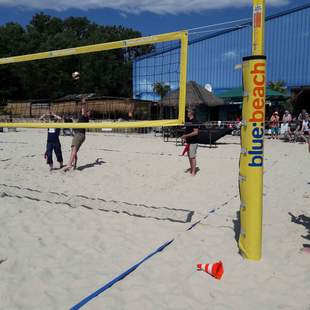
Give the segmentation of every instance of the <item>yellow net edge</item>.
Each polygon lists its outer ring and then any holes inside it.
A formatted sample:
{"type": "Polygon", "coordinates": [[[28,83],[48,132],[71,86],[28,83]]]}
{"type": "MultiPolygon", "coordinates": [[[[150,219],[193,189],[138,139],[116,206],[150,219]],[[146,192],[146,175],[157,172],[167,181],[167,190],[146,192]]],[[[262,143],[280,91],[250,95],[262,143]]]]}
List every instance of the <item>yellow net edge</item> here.
{"type": "Polygon", "coordinates": [[[112,128],[134,128],[153,127],[181,126],[185,123],[181,121],[176,119],[168,120],[144,121],[107,122],[102,122],[80,123],[57,123],[23,122],[0,122],[0,127],[7,128],[82,128],[89,129],[112,128]]]}
{"type": "MultiPolygon", "coordinates": [[[[111,122],[85,123],[69,123],[53,123],[53,128],[84,128],[88,129],[113,128],[132,128],[176,126],[183,125],[185,121],[186,91],[187,52],[188,44],[188,31],[180,31],[178,32],[169,33],[120,41],[98,44],[79,47],[45,52],[33,54],[9,57],[5,58],[0,58],[0,65],[21,62],[25,62],[43,59],[61,57],[73,55],[103,51],[113,49],[142,45],[175,40],[180,40],[181,44],[180,73],[179,104],[179,112],[178,119],[167,120],[145,121],[121,122],[109,123],[111,122]]],[[[0,127],[11,128],[51,128],[51,123],[27,122],[13,122],[9,123],[5,122],[0,122],[0,127]]]]}
{"type": "Polygon", "coordinates": [[[131,47],[169,41],[179,40],[183,43],[188,36],[188,31],[178,31],[180,32],[175,32],[150,36],[118,41],[89,45],[64,49],[42,52],[31,54],[1,58],[0,59],[0,65],[5,65],[13,63],[21,62],[25,62],[52,58],[69,56],[81,54],[97,52],[110,50],[114,49],[131,47]]]}

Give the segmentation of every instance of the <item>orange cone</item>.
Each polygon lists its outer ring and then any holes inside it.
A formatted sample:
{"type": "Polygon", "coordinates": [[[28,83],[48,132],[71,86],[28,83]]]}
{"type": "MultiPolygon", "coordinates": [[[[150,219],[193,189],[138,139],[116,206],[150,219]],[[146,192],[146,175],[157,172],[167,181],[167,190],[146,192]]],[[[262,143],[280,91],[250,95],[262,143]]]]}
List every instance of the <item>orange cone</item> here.
{"type": "Polygon", "coordinates": [[[206,272],[212,276],[217,279],[221,279],[222,275],[223,275],[224,271],[223,265],[221,261],[218,262],[213,264],[197,264],[197,270],[202,270],[206,272]]]}

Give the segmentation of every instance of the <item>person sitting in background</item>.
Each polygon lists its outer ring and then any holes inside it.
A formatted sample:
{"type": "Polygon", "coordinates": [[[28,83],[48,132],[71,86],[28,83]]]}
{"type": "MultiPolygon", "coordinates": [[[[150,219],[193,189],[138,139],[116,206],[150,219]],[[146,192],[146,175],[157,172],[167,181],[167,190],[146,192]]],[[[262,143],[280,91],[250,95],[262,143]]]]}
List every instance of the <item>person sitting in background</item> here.
{"type": "Polygon", "coordinates": [[[303,127],[305,137],[308,144],[308,150],[310,154],[310,118],[308,113],[306,113],[306,122],[308,122],[304,125],[304,129],[303,127]]]}
{"type": "Polygon", "coordinates": [[[292,121],[289,123],[288,130],[288,138],[290,142],[296,142],[296,140],[298,129],[298,121],[296,117],[293,117],[292,121]]]}
{"type": "MultiPolygon", "coordinates": [[[[70,158],[68,163],[64,169],[64,171],[68,171],[72,169],[73,168],[75,169],[77,165],[77,158],[78,160],[77,154],[81,146],[84,142],[86,137],[86,129],[84,128],[76,128],[78,129],[74,129],[74,135],[72,140],[71,149],[71,153],[70,158]]],[[[89,123],[90,111],[87,110],[85,103],[85,101],[82,101],[83,104],[81,110],[81,114],[78,120],[78,123],[89,123]]]]}
{"type": "Polygon", "coordinates": [[[271,137],[271,139],[278,139],[279,131],[279,127],[280,119],[276,110],[272,115],[270,119],[271,137]]]}
{"type": "MultiPolygon", "coordinates": [[[[61,146],[59,138],[60,132],[60,128],[48,128],[47,142],[45,156],[46,159],[51,171],[53,170],[53,151],[54,151],[58,162],[59,162],[61,169],[63,166],[63,160],[61,146]]],[[[56,121],[61,120],[61,117],[55,114],[50,110],[49,109],[49,113],[45,114],[40,117],[40,120],[51,121],[58,122],[56,121]]]]}
{"type": "MultiPolygon", "coordinates": [[[[298,122],[298,126],[295,132],[295,141],[306,142],[307,142],[307,140],[306,136],[307,136],[309,131],[308,128],[308,122],[307,117],[309,120],[308,114],[307,112],[303,113],[303,112],[299,114],[298,122]]],[[[304,109],[303,111],[305,111],[304,109]]]]}
{"type": "Polygon", "coordinates": [[[298,117],[298,121],[302,122],[305,118],[306,113],[307,113],[306,109],[302,109],[301,112],[298,117]]]}
{"type": "Polygon", "coordinates": [[[306,113],[305,116],[305,120],[304,118],[303,125],[304,131],[308,132],[307,133],[308,135],[310,128],[310,124],[309,124],[310,122],[309,113],[306,113]]]}
{"type": "Polygon", "coordinates": [[[303,138],[305,141],[306,142],[310,141],[309,140],[310,128],[309,118],[309,114],[307,113],[305,113],[304,118],[302,121],[301,126],[301,134],[303,138]]]}
{"type": "Polygon", "coordinates": [[[288,110],[287,109],[284,113],[283,118],[282,116],[281,133],[282,134],[286,137],[288,136],[289,126],[290,122],[292,121],[292,117],[288,110]]]}

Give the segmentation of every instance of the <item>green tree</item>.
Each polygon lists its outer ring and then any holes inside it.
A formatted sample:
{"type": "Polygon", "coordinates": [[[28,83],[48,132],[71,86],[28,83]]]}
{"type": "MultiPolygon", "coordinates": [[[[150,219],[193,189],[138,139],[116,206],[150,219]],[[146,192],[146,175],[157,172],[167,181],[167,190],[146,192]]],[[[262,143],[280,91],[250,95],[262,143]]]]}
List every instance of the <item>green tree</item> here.
{"type": "MultiPolygon", "coordinates": [[[[273,82],[272,81],[268,83],[268,88],[275,91],[282,93],[287,93],[287,88],[284,81],[280,80],[279,81],[273,82]]],[[[287,110],[291,112],[292,113],[294,113],[294,107],[293,103],[292,98],[289,98],[280,102],[279,101],[279,105],[283,111],[287,110]]]]}
{"type": "MultiPolygon", "coordinates": [[[[15,56],[20,54],[24,52],[24,47],[26,43],[25,32],[22,26],[16,23],[8,23],[0,28],[0,57],[4,57],[15,56]]],[[[21,77],[16,65],[11,66],[7,65],[2,65],[0,68],[0,102],[5,102],[12,97],[17,97],[25,95],[25,89],[23,88],[22,81],[21,77]]]]}
{"type": "Polygon", "coordinates": [[[280,80],[275,82],[270,81],[268,84],[268,88],[272,90],[277,91],[281,93],[285,93],[287,92],[287,88],[284,81],[280,80]]]}
{"type": "MultiPolygon", "coordinates": [[[[132,64],[135,58],[150,52],[154,49],[152,45],[144,45],[128,49],[120,49],[95,53],[79,55],[14,64],[0,65],[0,101],[10,99],[37,99],[41,98],[52,99],[75,93],[95,93],[99,95],[128,97],[132,95],[132,64]],[[78,70],[81,74],[81,79],[75,83],[70,74],[78,70]]],[[[119,26],[102,26],[94,23],[83,17],[70,17],[63,20],[43,13],[37,13],[25,28],[15,23],[9,23],[0,27],[0,57],[5,57],[74,47],[123,40],[132,38],[141,37],[141,33],[132,29],[119,26]]]]}
{"type": "Polygon", "coordinates": [[[161,100],[163,99],[163,98],[171,89],[170,85],[164,83],[158,82],[156,82],[153,87],[154,92],[158,95],[159,95],[161,100]]]}

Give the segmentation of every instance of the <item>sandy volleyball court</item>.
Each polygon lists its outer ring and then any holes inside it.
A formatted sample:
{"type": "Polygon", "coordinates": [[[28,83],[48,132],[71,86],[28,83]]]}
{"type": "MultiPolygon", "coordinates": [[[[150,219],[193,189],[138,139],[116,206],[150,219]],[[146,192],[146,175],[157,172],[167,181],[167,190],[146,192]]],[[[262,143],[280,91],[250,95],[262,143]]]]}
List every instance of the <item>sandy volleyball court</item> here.
{"type": "MultiPolygon", "coordinates": [[[[172,142],[164,143],[161,138],[151,135],[132,135],[89,133],[79,153],[78,170],[66,173],[60,170],[49,171],[43,156],[46,142],[46,130],[22,130],[0,134],[0,309],[45,310],[68,309],[93,292],[116,277],[169,240],[175,240],[161,252],[153,256],[127,277],[85,305],[83,309],[99,310],[104,309],[196,309],[310,309],[310,254],[300,251],[304,244],[309,244],[309,226],[292,222],[292,215],[310,217],[310,179],[309,170],[310,158],[305,145],[266,140],[263,235],[263,259],[259,262],[244,260],[238,253],[236,238],[238,227],[239,196],[238,185],[239,138],[230,136],[220,140],[217,148],[200,147],[198,151],[198,173],[195,178],[184,172],[188,167],[187,158],[178,156],[183,150],[172,142]],[[214,262],[222,259],[225,271],[222,280],[216,280],[205,273],[196,271],[196,264],[214,262]],[[200,220],[199,224],[187,231],[195,223],[200,220]]],[[[65,161],[69,158],[71,137],[60,137],[65,161]]]]}

